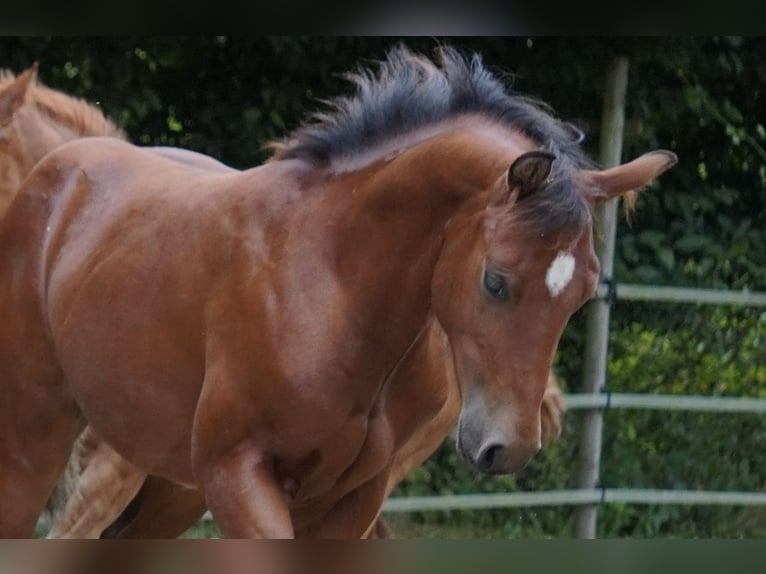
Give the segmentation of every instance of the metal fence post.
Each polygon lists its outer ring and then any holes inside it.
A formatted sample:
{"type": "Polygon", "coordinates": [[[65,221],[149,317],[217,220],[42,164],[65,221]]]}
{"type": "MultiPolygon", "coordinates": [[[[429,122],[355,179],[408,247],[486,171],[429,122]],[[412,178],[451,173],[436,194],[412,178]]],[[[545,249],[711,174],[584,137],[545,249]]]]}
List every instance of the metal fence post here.
{"type": "MultiPolygon", "coordinates": [[[[602,168],[613,167],[621,162],[628,68],[628,60],[624,57],[618,57],[611,62],[607,72],[601,127],[599,158],[602,168]]],[[[586,393],[598,393],[604,388],[606,376],[610,302],[607,297],[590,301],[587,311],[586,333],[582,383],[582,391],[586,393]]],[[[581,489],[592,489],[598,487],[599,479],[603,420],[601,410],[593,409],[584,413],[580,443],[577,487],[581,489]]],[[[611,280],[613,273],[613,260],[618,200],[612,200],[596,208],[596,224],[595,249],[601,263],[601,279],[611,280]]],[[[586,504],[579,508],[576,517],[576,537],[581,538],[595,538],[598,504],[586,504]]]]}

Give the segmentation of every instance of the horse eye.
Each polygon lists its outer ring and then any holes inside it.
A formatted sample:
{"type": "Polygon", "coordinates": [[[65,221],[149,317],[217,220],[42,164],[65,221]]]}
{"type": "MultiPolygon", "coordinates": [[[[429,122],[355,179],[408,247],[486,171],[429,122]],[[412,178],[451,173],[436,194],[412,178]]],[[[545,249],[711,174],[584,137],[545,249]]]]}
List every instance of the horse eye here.
{"type": "Polygon", "coordinates": [[[507,300],[509,295],[506,277],[496,272],[485,270],[483,276],[483,286],[487,293],[494,298],[500,300],[507,300]]]}

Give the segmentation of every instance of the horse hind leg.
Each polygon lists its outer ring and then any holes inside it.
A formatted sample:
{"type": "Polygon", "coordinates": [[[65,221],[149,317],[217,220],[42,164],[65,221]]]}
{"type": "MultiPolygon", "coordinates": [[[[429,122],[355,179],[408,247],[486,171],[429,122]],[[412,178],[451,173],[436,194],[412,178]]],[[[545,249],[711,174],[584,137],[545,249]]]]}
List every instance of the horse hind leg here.
{"type": "Polygon", "coordinates": [[[56,522],[60,520],[65,511],[68,503],[80,484],[80,478],[94,455],[100,440],[88,425],[76,440],[73,447],[65,470],[60,476],[47,502],[44,515],[48,522],[52,524],[51,531],[53,531],[56,522]]]}
{"type": "Polygon", "coordinates": [[[98,538],[102,532],[124,509],[136,494],[146,478],[146,474],[134,466],[116,452],[88,426],[76,443],[72,456],[82,458],[81,464],[84,468],[77,480],[62,512],[57,515],[48,534],[48,538],[98,538]]]}
{"type": "Polygon", "coordinates": [[[102,533],[101,538],[177,538],[197,522],[202,516],[207,508],[204,496],[198,489],[187,487],[156,476],[149,476],[136,496],[117,520],[102,533]]]}

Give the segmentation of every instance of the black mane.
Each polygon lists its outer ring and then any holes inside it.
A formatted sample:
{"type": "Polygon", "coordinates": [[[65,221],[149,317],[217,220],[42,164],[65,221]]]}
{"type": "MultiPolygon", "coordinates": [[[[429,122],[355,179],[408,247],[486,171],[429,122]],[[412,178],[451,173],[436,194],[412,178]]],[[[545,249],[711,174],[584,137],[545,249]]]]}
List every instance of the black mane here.
{"type": "Polygon", "coordinates": [[[586,161],[580,156],[578,135],[572,127],[557,120],[548,113],[543,104],[510,92],[483,64],[480,55],[465,56],[453,48],[443,47],[438,50],[436,63],[401,46],[389,51],[385,60],[380,62],[377,74],[365,69],[345,75],[357,87],[354,97],[342,97],[329,102],[333,111],[312,115],[312,122],[296,130],[280,147],[279,159],[300,158],[316,162],[351,156],[388,139],[446,119],[467,113],[478,113],[517,129],[557,155],[564,153],[575,159],[577,164],[586,161]]]}
{"type": "Polygon", "coordinates": [[[312,115],[310,122],[299,128],[284,141],[273,145],[275,160],[296,158],[319,164],[342,158],[351,158],[381,143],[431,124],[469,113],[478,114],[518,130],[556,156],[550,184],[538,194],[541,201],[530,202],[526,219],[545,221],[545,227],[560,227],[581,222],[587,212],[572,179],[572,174],[576,169],[593,167],[580,148],[581,134],[572,126],[553,117],[545,105],[512,92],[485,67],[479,55],[466,56],[451,47],[440,47],[434,61],[412,52],[403,45],[389,51],[385,60],[379,63],[377,73],[365,68],[345,76],[356,86],[355,95],[330,101],[331,111],[312,115]],[[543,214],[541,205],[549,206],[543,214]]]}

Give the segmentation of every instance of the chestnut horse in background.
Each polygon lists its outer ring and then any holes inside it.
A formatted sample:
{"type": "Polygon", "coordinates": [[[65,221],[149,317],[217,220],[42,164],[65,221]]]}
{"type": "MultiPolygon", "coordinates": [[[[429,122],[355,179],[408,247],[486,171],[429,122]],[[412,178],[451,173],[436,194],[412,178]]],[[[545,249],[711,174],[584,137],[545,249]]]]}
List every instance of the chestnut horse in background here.
{"type": "Polygon", "coordinates": [[[0,496],[10,504],[0,518],[0,536],[28,536],[82,424],[78,409],[108,444],[141,470],[201,489],[222,531],[228,536],[361,536],[374,521],[387,490],[391,467],[410,439],[445,407],[450,389],[438,380],[403,386],[397,372],[411,364],[424,334],[437,327],[444,335],[461,402],[456,446],[467,463],[483,473],[506,473],[520,469],[541,445],[541,407],[553,353],[567,319],[594,291],[599,270],[592,246],[591,206],[644,186],[676,161],[670,152],[653,152],[615,169],[595,170],[559,122],[527,100],[508,94],[478,61],[444,48],[439,66],[402,48],[391,52],[378,73],[358,75],[359,93],[293,135],[266,165],[240,173],[206,171],[115,140],[88,138],[61,146],[39,163],[24,183],[0,230],[0,321],[9,327],[0,334],[1,397],[15,408],[0,420],[0,496]]]}
{"type": "MultiPolygon", "coordinates": [[[[15,193],[19,183],[45,154],[67,141],[81,137],[105,135],[124,139],[124,133],[97,109],[84,101],[45,87],[36,81],[37,64],[17,77],[6,71],[0,71],[0,156],[4,159],[0,192],[4,207],[1,216],[15,193]]],[[[59,481],[48,504],[54,520],[48,536],[72,538],[98,537],[126,506],[143,482],[145,474],[124,459],[87,427],[76,442],[63,480],[59,481]]],[[[197,521],[206,508],[202,494],[156,477],[150,477],[128,508],[108,530],[110,536],[176,537],[197,521]]],[[[390,473],[388,491],[392,490],[408,473],[431,455],[454,425],[460,405],[455,383],[446,368],[448,350],[440,330],[432,328],[435,336],[427,335],[423,338],[429,346],[430,364],[437,368],[427,375],[442,378],[451,386],[450,397],[441,413],[419,431],[398,455],[390,473]]],[[[544,445],[560,433],[560,415],[564,408],[560,387],[551,372],[541,408],[542,440],[544,445]]],[[[216,161],[187,150],[168,148],[150,148],[165,156],[219,170],[227,168],[216,161]]],[[[386,528],[379,523],[376,532],[386,532],[386,528]]]]}

